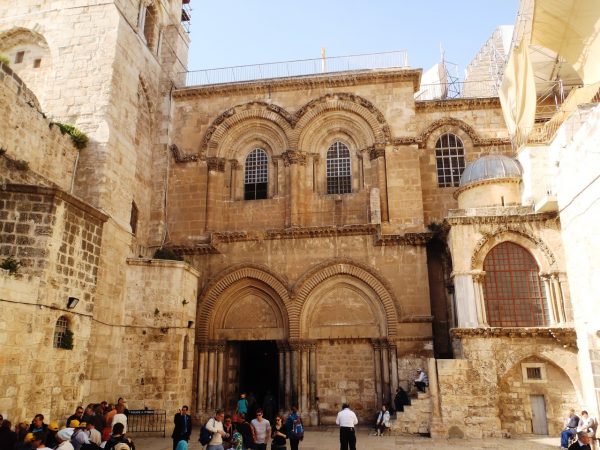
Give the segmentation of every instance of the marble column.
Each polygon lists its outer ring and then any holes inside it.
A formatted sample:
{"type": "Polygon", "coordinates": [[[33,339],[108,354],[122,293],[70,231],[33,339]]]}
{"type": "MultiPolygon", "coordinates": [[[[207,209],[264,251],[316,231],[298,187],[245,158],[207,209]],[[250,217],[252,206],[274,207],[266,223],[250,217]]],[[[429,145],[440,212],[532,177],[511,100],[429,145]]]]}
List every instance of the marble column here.
{"type": "Polygon", "coordinates": [[[557,319],[559,323],[564,323],[567,321],[566,316],[564,305],[564,300],[562,288],[560,278],[560,272],[553,272],[551,275],[552,286],[553,286],[554,297],[557,313],[557,319]]]}
{"type": "Polygon", "coordinates": [[[381,341],[378,339],[372,339],[372,344],[374,352],[375,383],[377,399],[377,407],[380,408],[382,401],[382,381],[381,373],[382,375],[381,360],[381,341]]]}
{"type": "Polygon", "coordinates": [[[316,342],[312,342],[309,347],[309,412],[311,420],[310,423],[312,425],[318,425],[318,418],[317,385],[317,368],[316,364],[317,358],[316,352],[317,346],[316,342]]]}
{"type": "Polygon", "coordinates": [[[297,342],[290,342],[291,364],[291,401],[292,405],[298,405],[300,408],[299,399],[300,401],[299,394],[300,368],[300,343],[296,341],[297,342]]]}
{"type": "Polygon", "coordinates": [[[551,280],[551,275],[547,273],[540,273],[540,278],[543,284],[544,289],[546,294],[546,299],[547,307],[549,314],[548,320],[549,324],[556,324],[560,321],[559,316],[558,310],[558,306],[556,303],[553,286],[551,280]]]}
{"type": "Polygon", "coordinates": [[[216,408],[224,408],[223,402],[224,386],[224,358],[226,346],[226,342],[218,342],[215,349],[217,364],[216,373],[217,371],[215,404],[216,408]]]}
{"type": "Polygon", "coordinates": [[[389,410],[390,407],[390,375],[389,346],[389,342],[383,339],[381,348],[382,372],[382,400],[387,406],[389,410]]]}
{"type": "Polygon", "coordinates": [[[216,364],[216,354],[212,346],[209,347],[208,358],[207,383],[207,407],[206,405],[207,413],[215,409],[215,391],[214,393],[215,386],[216,364]]]}
{"type": "Polygon", "coordinates": [[[285,409],[288,410],[293,406],[292,403],[292,370],[291,366],[292,362],[292,358],[289,343],[286,342],[284,360],[285,358],[285,409]]]}
{"type": "Polygon", "coordinates": [[[398,368],[397,351],[396,342],[390,342],[389,347],[389,351],[391,379],[390,380],[391,395],[395,396],[399,384],[398,375],[398,368]]]}
{"type": "Polygon", "coordinates": [[[196,386],[196,411],[199,413],[206,411],[207,389],[207,377],[206,377],[208,361],[208,353],[205,343],[199,343],[197,346],[198,358],[198,362],[196,386]]]}
{"type": "Polygon", "coordinates": [[[479,326],[489,326],[488,324],[484,298],[483,286],[485,275],[485,271],[473,271],[472,276],[474,288],[476,310],[477,314],[477,321],[479,326]]]}
{"type": "Polygon", "coordinates": [[[300,363],[301,367],[300,372],[300,380],[299,384],[300,400],[299,404],[300,410],[305,415],[309,410],[309,366],[309,348],[310,344],[307,342],[302,342],[300,346],[300,363]]]}

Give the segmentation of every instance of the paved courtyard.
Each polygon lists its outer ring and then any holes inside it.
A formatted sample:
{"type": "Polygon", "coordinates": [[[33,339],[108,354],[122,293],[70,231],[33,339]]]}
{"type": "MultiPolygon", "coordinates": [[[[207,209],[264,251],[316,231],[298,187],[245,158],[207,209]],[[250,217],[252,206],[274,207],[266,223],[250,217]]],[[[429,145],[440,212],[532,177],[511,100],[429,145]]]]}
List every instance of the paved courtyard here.
{"type": "MultiPolygon", "coordinates": [[[[380,437],[370,435],[371,429],[362,428],[357,430],[357,450],[388,450],[400,448],[408,450],[413,449],[428,449],[443,450],[466,449],[495,449],[528,450],[559,449],[559,437],[537,437],[514,439],[463,440],[458,439],[446,440],[434,440],[427,438],[398,436],[380,437]]],[[[300,446],[300,450],[335,450],[339,448],[338,429],[334,427],[308,428],[304,439],[300,446]]],[[[168,438],[157,438],[140,437],[135,438],[136,450],[172,450],[172,441],[168,438]]],[[[190,443],[190,449],[202,450],[198,440],[198,431],[196,430],[190,443]]]]}

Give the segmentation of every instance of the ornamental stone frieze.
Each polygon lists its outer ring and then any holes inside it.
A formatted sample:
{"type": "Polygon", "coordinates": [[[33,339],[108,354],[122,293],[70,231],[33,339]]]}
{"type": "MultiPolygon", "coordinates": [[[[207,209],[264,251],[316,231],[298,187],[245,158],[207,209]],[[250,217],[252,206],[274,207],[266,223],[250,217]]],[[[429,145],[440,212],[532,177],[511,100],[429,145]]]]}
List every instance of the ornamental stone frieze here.
{"type": "Polygon", "coordinates": [[[198,161],[201,158],[196,154],[185,154],[179,149],[177,145],[172,144],[169,148],[175,159],[175,163],[185,163],[198,161]]]}
{"type": "Polygon", "coordinates": [[[452,328],[450,331],[451,336],[455,338],[498,338],[503,337],[527,339],[532,338],[545,338],[554,340],[563,346],[577,350],[576,332],[574,328],[558,327],[554,328],[546,327],[486,327],[484,328],[452,328]]]}
{"type": "Polygon", "coordinates": [[[288,167],[295,164],[298,164],[302,166],[306,166],[307,158],[306,153],[300,151],[292,150],[288,150],[282,153],[283,161],[285,166],[288,167]]]}

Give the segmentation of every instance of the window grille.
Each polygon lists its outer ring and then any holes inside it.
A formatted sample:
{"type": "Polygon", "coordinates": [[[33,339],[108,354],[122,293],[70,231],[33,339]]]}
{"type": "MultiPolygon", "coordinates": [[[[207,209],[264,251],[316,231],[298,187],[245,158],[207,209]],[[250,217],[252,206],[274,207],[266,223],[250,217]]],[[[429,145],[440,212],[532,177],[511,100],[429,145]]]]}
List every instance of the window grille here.
{"type": "Polygon", "coordinates": [[[539,269],[532,255],[522,247],[510,242],[504,242],[494,247],[485,258],[484,265],[485,276],[484,285],[484,294],[489,326],[510,327],[537,326],[546,326],[548,313],[545,293],[539,275],[539,269]]]}
{"type": "Polygon", "coordinates": [[[436,163],[438,187],[455,187],[459,186],[460,178],[465,167],[464,156],[464,147],[462,141],[455,134],[446,133],[441,136],[436,143],[436,163]]]}
{"type": "Polygon", "coordinates": [[[351,193],[351,174],[350,153],[348,147],[344,144],[338,141],[337,141],[331,145],[327,153],[327,164],[326,168],[327,186],[327,194],[342,194],[351,193]]]}
{"type": "Polygon", "coordinates": [[[541,380],[542,376],[541,367],[527,367],[526,370],[527,379],[532,380],[541,380]]]}
{"type": "Polygon", "coordinates": [[[266,199],[268,191],[268,158],[266,152],[262,149],[258,148],[253,150],[246,158],[244,176],[244,199],[249,200],[266,199]]]}
{"type": "Polygon", "coordinates": [[[68,328],[68,320],[64,315],[58,318],[56,324],[54,333],[53,348],[63,348],[63,340],[65,336],[66,332],[68,328]]]}

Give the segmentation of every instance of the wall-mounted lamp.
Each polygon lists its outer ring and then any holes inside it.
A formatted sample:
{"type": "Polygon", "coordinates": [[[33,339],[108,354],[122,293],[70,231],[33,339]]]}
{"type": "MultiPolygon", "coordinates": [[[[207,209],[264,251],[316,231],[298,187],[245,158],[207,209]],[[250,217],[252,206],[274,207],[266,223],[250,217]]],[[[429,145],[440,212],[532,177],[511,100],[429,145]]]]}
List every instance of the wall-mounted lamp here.
{"type": "Polygon", "coordinates": [[[194,323],[194,321],[190,320],[188,322],[188,328],[192,328],[192,327],[194,323]]]}
{"type": "Polygon", "coordinates": [[[79,301],[79,299],[75,297],[68,297],[67,306],[68,309],[74,309],[78,303],[79,301]]]}

